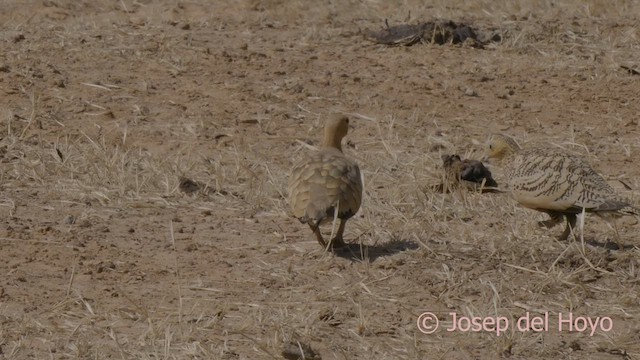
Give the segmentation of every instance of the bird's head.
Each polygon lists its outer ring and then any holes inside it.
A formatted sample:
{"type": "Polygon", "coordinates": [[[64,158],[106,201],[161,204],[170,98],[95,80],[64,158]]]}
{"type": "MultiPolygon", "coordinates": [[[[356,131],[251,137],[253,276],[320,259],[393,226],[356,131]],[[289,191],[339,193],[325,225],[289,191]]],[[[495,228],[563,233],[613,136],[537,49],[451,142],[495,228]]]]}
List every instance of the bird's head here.
{"type": "Polygon", "coordinates": [[[349,117],[342,115],[335,115],[328,119],[325,125],[324,134],[324,147],[333,147],[342,150],[341,146],[341,142],[343,138],[347,135],[349,126],[349,117]]]}
{"type": "Polygon", "coordinates": [[[508,136],[501,134],[492,134],[489,138],[486,144],[485,149],[485,155],[483,159],[484,160],[494,159],[499,161],[503,159],[503,158],[520,150],[520,147],[514,139],[508,136]]]}

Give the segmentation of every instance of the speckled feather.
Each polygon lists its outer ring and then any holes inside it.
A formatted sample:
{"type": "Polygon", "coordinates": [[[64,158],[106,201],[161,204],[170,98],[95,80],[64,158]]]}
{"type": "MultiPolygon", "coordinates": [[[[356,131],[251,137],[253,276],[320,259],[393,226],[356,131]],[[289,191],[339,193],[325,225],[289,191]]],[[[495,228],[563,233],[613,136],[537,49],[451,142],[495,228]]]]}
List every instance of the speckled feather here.
{"type": "Polygon", "coordinates": [[[539,148],[518,151],[504,160],[506,165],[505,172],[514,198],[525,206],[536,209],[546,209],[566,212],[581,213],[583,208],[588,212],[618,212],[622,214],[640,215],[639,211],[616,194],[615,190],[582,158],[553,149],[539,148]]]}
{"type": "Polygon", "coordinates": [[[347,219],[353,216],[360,208],[362,196],[362,186],[360,170],[355,162],[344,155],[340,150],[333,148],[324,148],[298,163],[293,169],[289,184],[291,205],[295,216],[305,223],[312,221],[316,222],[334,218],[334,207],[338,204],[338,218],[347,219]]]}

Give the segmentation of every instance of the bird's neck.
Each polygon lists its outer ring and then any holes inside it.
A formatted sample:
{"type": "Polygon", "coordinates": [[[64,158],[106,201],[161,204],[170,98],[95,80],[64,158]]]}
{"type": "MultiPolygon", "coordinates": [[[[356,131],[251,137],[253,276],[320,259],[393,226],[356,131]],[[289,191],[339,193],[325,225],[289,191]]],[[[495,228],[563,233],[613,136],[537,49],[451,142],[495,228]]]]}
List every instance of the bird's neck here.
{"type": "Polygon", "coordinates": [[[500,165],[503,166],[506,164],[510,164],[513,160],[517,153],[517,151],[515,151],[512,149],[502,156],[500,160],[499,161],[500,165]]]}
{"type": "Polygon", "coordinates": [[[342,140],[334,137],[329,137],[331,138],[325,138],[323,144],[323,148],[334,148],[340,151],[342,151],[341,141],[342,140]]]}

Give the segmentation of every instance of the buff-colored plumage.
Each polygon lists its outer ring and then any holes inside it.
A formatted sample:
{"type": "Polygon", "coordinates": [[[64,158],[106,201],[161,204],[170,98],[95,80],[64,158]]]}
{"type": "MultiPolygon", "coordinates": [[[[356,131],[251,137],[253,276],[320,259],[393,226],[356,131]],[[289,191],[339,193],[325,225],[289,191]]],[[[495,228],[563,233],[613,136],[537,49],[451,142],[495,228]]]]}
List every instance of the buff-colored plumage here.
{"type": "Polygon", "coordinates": [[[508,186],[514,199],[525,207],[548,213],[551,218],[539,224],[549,228],[561,222],[566,217],[567,226],[559,239],[566,240],[575,227],[577,215],[583,211],[595,213],[605,218],[622,215],[640,215],[639,210],[617,194],[613,188],[582,158],[549,147],[541,148],[523,149],[510,137],[496,134],[491,136],[487,144],[486,152],[488,157],[502,162],[508,186]]]}
{"type": "Polygon", "coordinates": [[[346,157],[342,151],[341,142],[348,130],[349,119],[344,116],[335,116],[327,121],[325,125],[323,146],[320,150],[304,159],[294,166],[289,183],[290,204],[294,215],[303,223],[307,223],[315,234],[319,243],[326,248],[326,244],[320,231],[319,226],[334,219],[336,207],[338,209],[337,216],[341,221],[336,235],[330,242],[330,247],[339,247],[344,245],[342,236],[345,228],[346,221],[358,212],[361,204],[363,187],[359,167],[354,161],[346,157]]]}

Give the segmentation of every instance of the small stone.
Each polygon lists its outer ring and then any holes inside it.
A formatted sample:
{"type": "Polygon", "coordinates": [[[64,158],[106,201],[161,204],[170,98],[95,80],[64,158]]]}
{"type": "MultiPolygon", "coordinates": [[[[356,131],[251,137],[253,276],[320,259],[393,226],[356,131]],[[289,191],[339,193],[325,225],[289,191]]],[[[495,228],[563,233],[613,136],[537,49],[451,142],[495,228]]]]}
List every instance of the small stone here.
{"type": "Polygon", "coordinates": [[[64,219],[64,223],[68,225],[72,225],[75,224],[76,220],[76,217],[72,215],[67,215],[64,219]]]}

